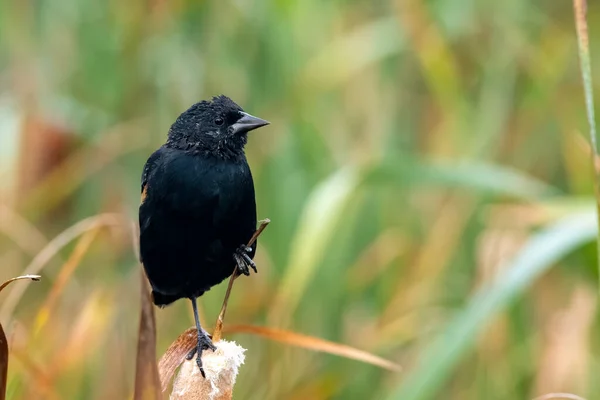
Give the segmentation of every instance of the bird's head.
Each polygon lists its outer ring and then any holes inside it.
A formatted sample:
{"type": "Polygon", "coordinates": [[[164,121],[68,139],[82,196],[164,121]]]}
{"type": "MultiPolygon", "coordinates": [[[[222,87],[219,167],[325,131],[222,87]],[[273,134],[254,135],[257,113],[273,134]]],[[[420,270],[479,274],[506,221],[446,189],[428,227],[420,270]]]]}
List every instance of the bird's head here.
{"type": "Polygon", "coordinates": [[[204,153],[227,158],[243,154],[243,150],[247,140],[247,132],[269,124],[269,122],[251,115],[243,111],[241,107],[224,95],[220,95],[209,101],[202,101],[193,105],[179,116],[170,129],[166,146],[196,153],[204,153]]]}

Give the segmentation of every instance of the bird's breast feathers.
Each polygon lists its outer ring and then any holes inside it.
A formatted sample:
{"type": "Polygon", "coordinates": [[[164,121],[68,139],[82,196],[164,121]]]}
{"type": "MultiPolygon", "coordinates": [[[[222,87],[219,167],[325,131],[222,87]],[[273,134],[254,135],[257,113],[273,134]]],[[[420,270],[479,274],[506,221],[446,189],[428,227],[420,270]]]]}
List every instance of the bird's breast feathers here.
{"type": "Polygon", "coordinates": [[[186,156],[170,159],[162,177],[157,177],[158,186],[163,186],[161,191],[175,208],[195,209],[201,212],[216,206],[215,202],[219,203],[220,207],[231,208],[236,208],[240,202],[248,201],[247,197],[254,199],[254,190],[251,173],[246,163],[221,162],[216,163],[197,157],[186,156]]]}

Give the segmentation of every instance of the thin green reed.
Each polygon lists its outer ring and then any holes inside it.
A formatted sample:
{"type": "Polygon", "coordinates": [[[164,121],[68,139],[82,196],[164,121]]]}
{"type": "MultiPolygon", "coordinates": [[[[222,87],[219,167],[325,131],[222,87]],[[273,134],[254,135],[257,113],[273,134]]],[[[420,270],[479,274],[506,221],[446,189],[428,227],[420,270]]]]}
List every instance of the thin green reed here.
{"type": "MultiPolygon", "coordinates": [[[[586,18],[587,8],[587,0],[573,0],[574,5],[578,50],[585,97],[587,115],[590,131],[590,139],[592,146],[592,165],[594,169],[595,182],[594,187],[596,200],[597,216],[600,225],[600,168],[596,165],[596,161],[600,159],[596,129],[595,120],[593,88],[589,47],[588,27],[586,18]]],[[[600,255],[600,233],[597,237],[598,254],[600,255]]],[[[600,281],[600,257],[597,257],[598,267],[598,276],[600,281]]]]}

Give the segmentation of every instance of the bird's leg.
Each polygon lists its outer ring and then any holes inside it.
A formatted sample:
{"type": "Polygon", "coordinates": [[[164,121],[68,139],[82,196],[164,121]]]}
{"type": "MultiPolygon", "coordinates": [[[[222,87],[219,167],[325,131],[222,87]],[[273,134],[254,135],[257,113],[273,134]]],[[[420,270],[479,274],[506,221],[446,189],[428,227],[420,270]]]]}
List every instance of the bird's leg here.
{"type": "Polygon", "coordinates": [[[196,356],[196,362],[198,366],[203,377],[205,378],[205,373],[202,364],[201,356],[203,351],[209,349],[215,351],[216,349],[211,340],[208,334],[202,328],[200,324],[196,300],[196,297],[191,297],[190,299],[192,303],[194,315],[198,338],[197,344],[196,348],[189,353],[186,358],[189,360],[193,358],[194,354],[198,355],[196,356]]]}
{"type": "Polygon", "coordinates": [[[238,267],[238,271],[244,275],[249,276],[250,272],[249,271],[249,267],[253,269],[256,274],[257,272],[256,265],[250,257],[250,253],[252,252],[252,248],[245,245],[242,245],[236,249],[233,256],[236,263],[238,267]]]}

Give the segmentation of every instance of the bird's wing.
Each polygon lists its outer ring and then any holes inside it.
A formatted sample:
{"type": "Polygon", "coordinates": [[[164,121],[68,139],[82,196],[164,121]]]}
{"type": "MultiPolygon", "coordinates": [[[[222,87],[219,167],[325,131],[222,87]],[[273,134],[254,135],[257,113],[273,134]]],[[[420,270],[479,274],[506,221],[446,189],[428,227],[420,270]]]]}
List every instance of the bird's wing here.
{"type": "Polygon", "coordinates": [[[211,222],[219,206],[219,186],[214,177],[211,165],[203,162],[198,158],[184,155],[176,151],[163,147],[150,156],[144,168],[141,190],[142,196],[140,210],[140,226],[143,231],[145,224],[145,219],[156,218],[158,214],[173,221],[184,219],[186,224],[204,225],[211,222]],[[152,206],[146,207],[148,199],[152,199],[152,206]]]}
{"type": "Polygon", "coordinates": [[[145,164],[142,175],[141,182],[141,203],[144,203],[147,195],[148,186],[148,181],[156,165],[159,161],[162,156],[162,148],[160,148],[152,154],[148,159],[145,164]]]}
{"type": "MultiPolygon", "coordinates": [[[[155,170],[158,163],[163,155],[163,151],[161,147],[149,157],[144,166],[141,179],[141,202],[139,210],[140,247],[144,231],[147,227],[150,220],[150,213],[145,209],[144,205],[148,191],[148,183],[155,170]]],[[[143,255],[142,257],[143,250],[140,253],[140,261],[143,262],[143,255]]]]}
{"type": "Polygon", "coordinates": [[[142,174],[142,200],[139,210],[140,246],[142,260],[158,259],[166,253],[176,254],[184,252],[191,246],[195,246],[208,254],[210,249],[203,249],[214,241],[214,236],[218,233],[213,219],[219,204],[219,196],[218,185],[212,177],[210,165],[199,163],[200,159],[166,148],[161,148],[149,158],[142,174]]]}

